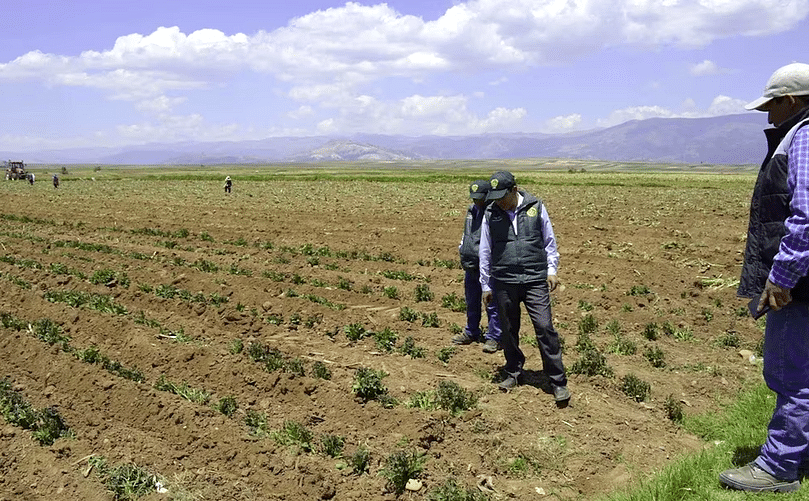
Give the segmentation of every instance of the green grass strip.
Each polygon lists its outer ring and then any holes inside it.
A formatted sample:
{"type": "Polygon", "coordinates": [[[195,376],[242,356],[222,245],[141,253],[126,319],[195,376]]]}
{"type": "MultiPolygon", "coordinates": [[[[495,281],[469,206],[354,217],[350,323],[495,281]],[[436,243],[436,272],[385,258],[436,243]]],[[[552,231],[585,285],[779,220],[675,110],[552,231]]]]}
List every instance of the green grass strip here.
{"type": "MultiPolygon", "coordinates": [[[[742,394],[722,412],[686,417],[683,425],[686,430],[707,440],[709,444],[707,449],[696,454],[683,457],[656,474],[642,481],[628,490],[611,494],[603,499],[607,501],[664,501],[707,500],[714,501],[751,499],[747,493],[726,489],[719,483],[718,474],[726,469],[746,464],[757,456],[759,448],[766,438],[768,424],[775,406],[775,396],[763,382],[742,394]]],[[[766,493],[755,495],[755,499],[765,501],[786,499],[784,494],[766,493]]],[[[793,499],[808,499],[804,495],[793,499]]]]}

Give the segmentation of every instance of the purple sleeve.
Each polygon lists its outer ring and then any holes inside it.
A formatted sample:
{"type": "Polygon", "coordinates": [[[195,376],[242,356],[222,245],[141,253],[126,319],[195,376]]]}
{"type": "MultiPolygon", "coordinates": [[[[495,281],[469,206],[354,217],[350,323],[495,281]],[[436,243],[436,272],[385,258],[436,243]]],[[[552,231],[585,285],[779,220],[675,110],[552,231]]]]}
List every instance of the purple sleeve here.
{"type": "Polygon", "coordinates": [[[792,288],[801,277],[806,276],[809,269],[809,126],[804,126],[796,134],[788,151],[788,171],[787,182],[792,195],[790,206],[791,215],[785,220],[786,232],[780,243],[779,250],[774,259],[773,265],[769,278],[775,284],[785,288],[792,288]]]}

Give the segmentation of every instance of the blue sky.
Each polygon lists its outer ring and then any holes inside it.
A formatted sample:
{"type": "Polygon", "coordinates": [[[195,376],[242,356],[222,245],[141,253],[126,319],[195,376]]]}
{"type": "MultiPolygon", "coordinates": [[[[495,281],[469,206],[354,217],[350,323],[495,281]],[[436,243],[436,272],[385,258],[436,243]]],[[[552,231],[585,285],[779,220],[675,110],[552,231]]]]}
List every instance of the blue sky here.
{"type": "Polygon", "coordinates": [[[615,125],[629,120],[656,117],[704,117],[745,112],[742,105],[758,97],[773,70],[791,62],[809,62],[809,0],[391,0],[386,3],[315,0],[272,1],[158,0],[29,0],[3,3],[4,28],[0,33],[0,104],[4,117],[0,133],[0,150],[20,152],[56,148],[129,145],[155,142],[245,140],[277,136],[348,135],[355,133],[462,135],[501,132],[559,133],[615,125]]]}

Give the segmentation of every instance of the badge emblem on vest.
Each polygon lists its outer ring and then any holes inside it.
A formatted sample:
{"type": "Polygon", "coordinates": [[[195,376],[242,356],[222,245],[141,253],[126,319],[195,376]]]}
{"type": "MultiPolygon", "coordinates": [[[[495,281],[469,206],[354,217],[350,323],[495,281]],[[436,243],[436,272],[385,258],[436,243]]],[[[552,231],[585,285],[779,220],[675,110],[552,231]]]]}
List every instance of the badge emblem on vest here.
{"type": "Polygon", "coordinates": [[[528,209],[527,214],[528,217],[532,217],[532,218],[537,216],[537,211],[536,207],[532,207],[528,209]]]}
{"type": "Polygon", "coordinates": [[[492,179],[491,181],[491,185],[492,189],[496,189],[498,185],[499,184],[497,179],[492,179]]]}

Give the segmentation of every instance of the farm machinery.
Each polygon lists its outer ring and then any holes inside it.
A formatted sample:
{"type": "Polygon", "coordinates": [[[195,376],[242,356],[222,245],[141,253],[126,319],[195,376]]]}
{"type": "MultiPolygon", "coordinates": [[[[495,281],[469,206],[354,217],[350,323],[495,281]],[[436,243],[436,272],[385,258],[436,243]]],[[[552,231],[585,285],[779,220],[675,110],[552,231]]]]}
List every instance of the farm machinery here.
{"type": "Polygon", "coordinates": [[[20,161],[13,161],[9,160],[6,164],[6,180],[16,180],[27,179],[27,174],[24,162],[20,161]]]}

